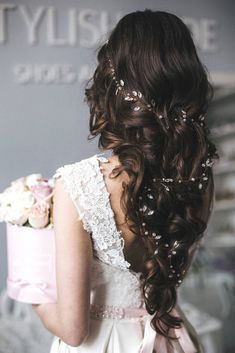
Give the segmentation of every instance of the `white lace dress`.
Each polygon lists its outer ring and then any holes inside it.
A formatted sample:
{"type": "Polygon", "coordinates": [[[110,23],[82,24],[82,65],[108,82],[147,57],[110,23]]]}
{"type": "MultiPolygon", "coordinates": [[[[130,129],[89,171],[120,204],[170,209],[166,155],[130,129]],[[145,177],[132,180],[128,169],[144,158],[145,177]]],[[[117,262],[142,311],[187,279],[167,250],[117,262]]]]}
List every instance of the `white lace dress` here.
{"type": "Polygon", "coordinates": [[[53,177],[61,176],[66,190],[75,204],[84,227],[92,238],[93,250],[93,268],[91,281],[90,310],[90,334],[87,340],[81,345],[77,347],[73,347],[62,341],[59,337],[55,336],[52,343],[50,353],[151,353],[155,351],[159,353],[195,353],[201,351],[191,342],[196,340],[196,333],[185,318],[185,322],[190,332],[190,337],[184,326],[175,332],[181,337],[181,344],[175,344],[172,351],[167,349],[165,339],[156,334],[150,326],[151,317],[145,310],[145,305],[142,297],[141,288],[140,274],[130,270],[130,264],[125,260],[123,251],[124,243],[121,232],[117,230],[113,211],[110,203],[109,196],[100,167],[99,161],[108,161],[103,152],[74,163],[65,165],[57,169],[53,177]]]}

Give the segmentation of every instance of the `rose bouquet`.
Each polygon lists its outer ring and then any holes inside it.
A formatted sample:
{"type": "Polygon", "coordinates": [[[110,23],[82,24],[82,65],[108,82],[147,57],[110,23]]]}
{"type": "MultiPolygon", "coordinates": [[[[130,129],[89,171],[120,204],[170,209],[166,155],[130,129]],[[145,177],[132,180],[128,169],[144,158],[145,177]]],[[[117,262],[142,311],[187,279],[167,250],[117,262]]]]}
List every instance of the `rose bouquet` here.
{"type": "Polygon", "coordinates": [[[8,294],[11,298],[22,302],[33,303],[39,303],[52,302],[56,301],[55,257],[55,244],[52,213],[53,209],[53,201],[54,179],[46,179],[42,178],[41,174],[32,174],[13,181],[10,186],[0,193],[0,222],[6,222],[8,271],[7,284],[7,290],[8,294]]]}
{"type": "Polygon", "coordinates": [[[5,189],[3,193],[0,193],[0,222],[4,221],[21,226],[27,226],[35,228],[52,228],[52,199],[54,183],[54,179],[43,179],[41,174],[32,174],[13,181],[9,187],[5,189]]]}

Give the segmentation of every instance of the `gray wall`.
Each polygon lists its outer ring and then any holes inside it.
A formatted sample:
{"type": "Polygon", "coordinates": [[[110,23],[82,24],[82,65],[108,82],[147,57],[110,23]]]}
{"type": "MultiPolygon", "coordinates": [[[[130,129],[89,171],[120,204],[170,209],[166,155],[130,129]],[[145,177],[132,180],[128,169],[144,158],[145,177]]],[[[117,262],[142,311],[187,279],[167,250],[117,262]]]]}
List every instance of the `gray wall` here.
{"type": "MultiPolygon", "coordinates": [[[[83,101],[85,79],[89,77],[96,64],[95,49],[120,17],[126,13],[147,8],[172,12],[183,18],[193,30],[200,57],[209,69],[214,83],[234,82],[235,72],[234,15],[235,5],[233,1],[198,0],[197,2],[185,0],[179,1],[171,0],[124,0],[114,1],[107,0],[91,1],[53,0],[49,1],[11,0],[6,2],[0,2],[0,116],[1,127],[0,132],[0,191],[6,188],[13,179],[32,173],[42,173],[45,178],[50,177],[57,167],[88,157],[98,151],[96,145],[97,141],[87,143],[88,127],[88,109],[83,101]],[[49,76],[45,76],[45,68],[49,69],[49,76]],[[4,8],[6,3],[10,8],[4,8]]],[[[5,287],[7,271],[5,224],[0,224],[0,290],[5,287]]]]}

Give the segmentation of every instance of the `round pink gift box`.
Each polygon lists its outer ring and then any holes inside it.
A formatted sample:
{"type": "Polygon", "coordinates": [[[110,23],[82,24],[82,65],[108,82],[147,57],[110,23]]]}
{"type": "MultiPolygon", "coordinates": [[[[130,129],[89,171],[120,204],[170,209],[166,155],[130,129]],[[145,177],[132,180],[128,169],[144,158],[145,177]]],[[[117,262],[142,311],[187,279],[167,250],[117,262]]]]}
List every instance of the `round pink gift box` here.
{"type": "Polygon", "coordinates": [[[15,300],[26,303],[35,303],[33,304],[56,302],[57,298],[56,291],[55,252],[55,242],[54,229],[45,229],[47,228],[37,229],[26,226],[19,226],[7,222],[7,241],[8,263],[7,292],[9,297],[15,300]]]}

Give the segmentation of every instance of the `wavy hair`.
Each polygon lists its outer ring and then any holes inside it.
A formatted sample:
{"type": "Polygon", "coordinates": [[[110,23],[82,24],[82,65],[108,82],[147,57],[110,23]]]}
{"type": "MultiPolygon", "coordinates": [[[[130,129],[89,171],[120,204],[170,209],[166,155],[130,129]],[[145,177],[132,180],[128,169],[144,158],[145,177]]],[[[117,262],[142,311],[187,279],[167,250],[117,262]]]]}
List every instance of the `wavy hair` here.
{"type": "Polygon", "coordinates": [[[121,198],[121,205],[130,228],[142,242],[146,250],[142,273],[143,284],[142,289],[147,311],[154,316],[150,323],[158,333],[170,339],[169,329],[181,327],[182,320],[170,313],[177,300],[177,287],[180,282],[177,277],[183,278],[191,264],[194,250],[206,229],[213,205],[214,185],[212,169],[209,170],[206,189],[201,190],[193,183],[170,183],[168,192],[161,182],[153,182],[154,178],[192,179],[201,175],[201,165],[209,154],[212,158],[218,158],[215,145],[209,140],[210,129],[200,123],[199,117],[206,112],[213,95],[213,89],[208,79],[206,69],[199,60],[190,31],[181,19],[170,13],[146,9],[125,15],[110,33],[109,40],[98,48],[98,64],[91,79],[86,83],[85,96],[90,112],[90,140],[99,135],[98,147],[104,150],[113,149],[113,154],[118,155],[121,164],[113,170],[112,175],[117,176],[125,170],[129,176],[129,183],[123,182],[123,192],[121,198]],[[122,79],[130,90],[141,90],[147,102],[153,99],[156,104],[156,112],[164,115],[169,127],[152,112],[142,106],[140,110],[134,110],[135,102],[126,101],[121,92],[116,94],[116,87],[107,59],[107,55],[111,58],[117,79],[122,79]],[[165,242],[171,247],[176,240],[179,244],[172,262],[177,276],[169,276],[170,265],[165,242]],[[182,109],[187,110],[187,119],[194,119],[186,122],[174,119],[182,109]],[[158,252],[156,252],[156,241],[152,236],[153,232],[164,235],[158,242],[158,252]],[[141,212],[144,206],[153,210],[153,214],[141,212]],[[151,191],[153,198],[149,198],[146,189],[151,191]]]}

